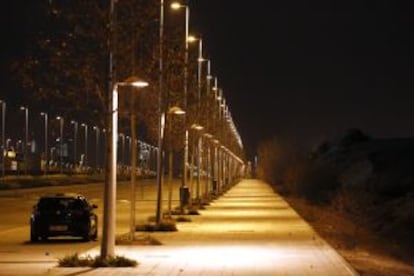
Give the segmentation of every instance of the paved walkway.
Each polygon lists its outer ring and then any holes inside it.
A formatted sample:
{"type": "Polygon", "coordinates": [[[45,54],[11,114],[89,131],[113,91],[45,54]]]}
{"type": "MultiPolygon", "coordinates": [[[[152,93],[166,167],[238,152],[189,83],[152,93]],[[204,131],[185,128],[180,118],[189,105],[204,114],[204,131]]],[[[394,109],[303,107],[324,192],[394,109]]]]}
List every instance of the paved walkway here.
{"type": "MultiPolygon", "coordinates": [[[[178,224],[179,231],[167,233],[154,233],[150,235],[161,242],[162,246],[116,246],[116,254],[136,259],[140,264],[134,268],[101,268],[97,269],[83,268],[53,268],[48,275],[319,275],[357,275],[353,268],[324,241],[312,229],[288,204],[265,183],[257,180],[243,180],[228,192],[202,211],[200,216],[191,216],[192,222],[178,224]]],[[[86,253],[92,255],[99,254],[99,247],[86,253]]]]}

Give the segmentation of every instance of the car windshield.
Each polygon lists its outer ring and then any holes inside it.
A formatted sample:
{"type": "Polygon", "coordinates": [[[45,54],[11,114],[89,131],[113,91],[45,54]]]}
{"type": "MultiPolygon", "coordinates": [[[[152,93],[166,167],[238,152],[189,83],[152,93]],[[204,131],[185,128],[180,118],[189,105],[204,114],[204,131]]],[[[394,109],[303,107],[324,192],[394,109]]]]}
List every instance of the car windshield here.
{"type": "Polygon", "coordinates": [[[38,210],[40,211],[57,210],[64,210],[68,209],[73,210],[81,210],[85,208],[85,203],[78,199],[72,198],[41,198],[38,204],[38,210]]]}

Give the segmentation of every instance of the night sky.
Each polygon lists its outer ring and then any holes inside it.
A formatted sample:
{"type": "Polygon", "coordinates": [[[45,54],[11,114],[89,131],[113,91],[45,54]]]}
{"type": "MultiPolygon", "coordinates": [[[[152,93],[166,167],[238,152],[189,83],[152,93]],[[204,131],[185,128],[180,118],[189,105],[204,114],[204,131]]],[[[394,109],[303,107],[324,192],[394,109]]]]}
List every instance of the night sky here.
{"type": "Polygon", "coordinates": [[[312,146],[349,128],[358,128],[375,137],[399,137],[414,136],[414,117],[413,52],[414,46],[412,40],[414,23],[408,5],[402,5],[403,1],[317,1],[313,0],[273,1],[241,1],[199,0],[192,2],[192,20],[195,31],[203,33],[213,63],[244,141],[249,155],[253,155],[256,143],[266,137],[283,137],[312,146]]]}
{"type": "MultiPolygon", "coordinates": [[[[311,147],[349,128],[358,128],[375,137],[401,137],[414,136],[414,119],[413,48],[414,24],[407,1],[368,1],[360,0],[338,1],[299,0],[279,1],[264,0],[248,1],[221,0],[190,0],[191,16],[191,31],[203,36],[207,58],[212,58],[213,74],[219,77],[219,85],[223,89],[236,124],[241,134],[249,158],[253,157],[257,143],[268,137],[284,137],[311,147]]],[[[16,5],[1,11],[2,48],[1,53],[1,82],[7,83],[8,73],[5,63],[18,53],[26,29],[16,5]]]]}

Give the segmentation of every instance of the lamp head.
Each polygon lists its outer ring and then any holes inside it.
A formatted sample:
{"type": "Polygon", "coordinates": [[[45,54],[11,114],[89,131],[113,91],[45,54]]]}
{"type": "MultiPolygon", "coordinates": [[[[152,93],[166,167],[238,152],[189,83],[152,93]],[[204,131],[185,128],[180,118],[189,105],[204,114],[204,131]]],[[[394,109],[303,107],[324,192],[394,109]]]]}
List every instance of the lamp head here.
{"type": "Polygon", "coordinates": [[[172,106],[174,107],[170,107],[168,111],[169,114],[180,115],[184,115],[186,112],[184,110],[177,106],[172,106]]]}
{"type": "Polygon", "coordinates": [[[173,2],[171,5],[171,8],[175,10],[177,10],[183,7],[182,6],[181,4],[177,2],[173,2]]]}

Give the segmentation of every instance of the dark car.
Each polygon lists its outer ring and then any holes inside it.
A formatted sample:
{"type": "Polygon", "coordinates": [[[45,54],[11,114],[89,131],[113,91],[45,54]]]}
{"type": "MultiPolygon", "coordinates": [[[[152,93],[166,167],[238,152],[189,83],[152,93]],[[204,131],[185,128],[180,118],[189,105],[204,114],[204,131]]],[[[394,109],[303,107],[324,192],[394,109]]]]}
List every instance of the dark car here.
{"type": "Polygon", "coordinates": [[[98,206],[90,204],[88,200],[83,196],[79,194],[66,194],[57,194],[44,196],[39,199],[38,203],[34,206],[30,221],[31,230],[30,234],[30,238],[32,242],[38,241],[40,238],[45,240],[49,237],[62,236],[74,236],[81,237],[86,241],[97,239],[98,217],[93,211],[98,206]]]}

